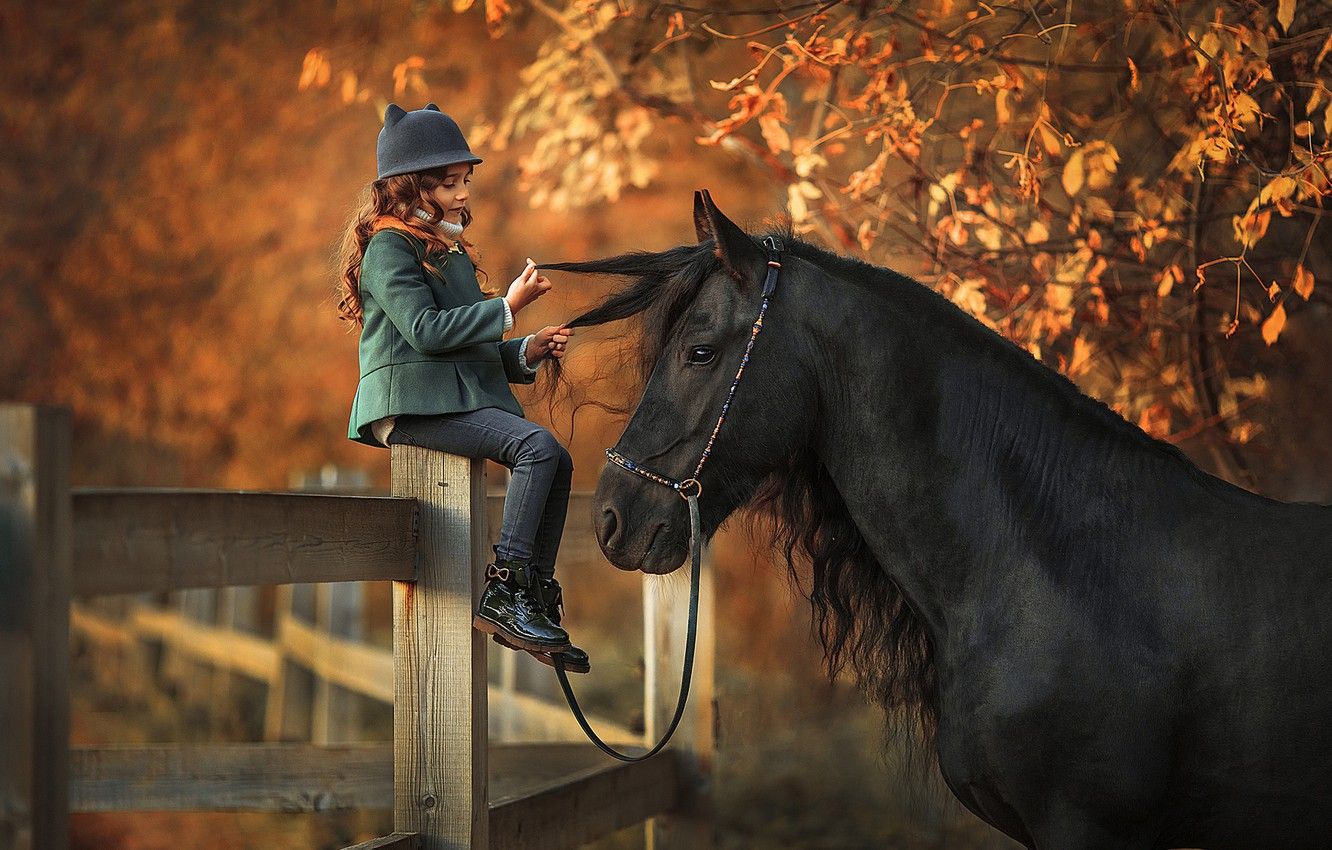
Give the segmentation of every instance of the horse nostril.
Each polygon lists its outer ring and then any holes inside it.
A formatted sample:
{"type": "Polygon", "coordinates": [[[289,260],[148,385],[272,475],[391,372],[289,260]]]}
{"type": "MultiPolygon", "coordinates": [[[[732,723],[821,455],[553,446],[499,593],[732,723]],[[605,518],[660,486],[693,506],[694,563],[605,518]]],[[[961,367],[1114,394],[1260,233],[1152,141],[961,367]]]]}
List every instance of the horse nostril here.
{"type": "Polygon", "coordinates": [[[597,530],[598,538],[603,545],[613,548],[617,547],[619,534],[622,524],[616,510],[611,506],[607,506],[602,512],[597,530]]]}

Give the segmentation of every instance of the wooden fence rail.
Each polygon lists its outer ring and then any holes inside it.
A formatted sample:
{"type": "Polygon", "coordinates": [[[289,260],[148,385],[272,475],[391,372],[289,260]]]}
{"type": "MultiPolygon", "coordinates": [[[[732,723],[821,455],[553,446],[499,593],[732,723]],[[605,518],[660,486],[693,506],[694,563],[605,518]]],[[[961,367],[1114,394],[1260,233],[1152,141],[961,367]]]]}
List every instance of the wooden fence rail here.
{"type": "MultiPolygon", "coordinates": [[[[494,745],[489,742],[485,636],[470,627],[488,540],[484,464],[412,446],[392,447],[392,497],[210,491],[69,491],[70,417],[66,409],[0,403],[0,683],[0,848],[67,850],[69,812],[155,808],[295,810],[392,805],[395,833],[359,848],[570,848],[612,830],[696,804],[710,765],[712,635],[702,634],[695,696],[674,748],[643,764],[610,763],[587,744],[494,745]],[[69,745],[69,630],[73,597],[254,585],[392,580],[394,623],[392,661],[347,637],[288,623],[276,644],[230,628],[221,653],[216,625],[183,622],[181,614],[132,607],[128,626],[73,609],[79,631],[126,647],[153,633],[190,658],[272,682],[289,654],[336,686],[387,698],[390,668],[395,733],[392,745],[245,744],[98,748],[71,752],[69,745]]],[[[683,816],[653,830],[653,846],[704,847],[710,838],[683,816]]],[[[670,622],[649,632],[676,636],[684,606],[646,584],[645,610],[670,622]]],[[[666,691],[649,675],[644,704],[650,730],[659,727],[666,691]]]]}

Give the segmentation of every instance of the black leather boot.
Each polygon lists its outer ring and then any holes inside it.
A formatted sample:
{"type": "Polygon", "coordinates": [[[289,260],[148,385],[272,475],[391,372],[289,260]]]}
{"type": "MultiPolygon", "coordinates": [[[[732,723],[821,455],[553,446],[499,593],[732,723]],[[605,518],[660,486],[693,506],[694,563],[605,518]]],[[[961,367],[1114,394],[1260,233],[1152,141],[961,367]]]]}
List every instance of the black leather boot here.
{"type": "Polygon", "coordinates": [[[507,645],[534,652],[560,652],[571,648],[568,633],[550,620],[543,602],[539,578],[529,564],[524,562],[496,559],[495,563],[488,565],[486,573],[487,583],[483,590],[473,622],[475,628],[502,638],[507,645]]]}
{"type": "MultiPolygon", "coordinates": [[[[574,673],[586,673],[590,671],[590,660],[588,654],[581,648],[571,645],[568,649],[557,652],[528,650],[538,660],[549,666],[554,666],[554,659],[557,655],[563,663],[566,671],[574,673]]],[[[563,605],[562,590],[557,580],[553,578],[547,579],[539,579],[545,612],[549,620],[557,626],[561,623],[563,605]]],[[[494,638],[496,642],[513,648],[517,648],[503,639],[500,635],[496,634],[494,638]]]]}

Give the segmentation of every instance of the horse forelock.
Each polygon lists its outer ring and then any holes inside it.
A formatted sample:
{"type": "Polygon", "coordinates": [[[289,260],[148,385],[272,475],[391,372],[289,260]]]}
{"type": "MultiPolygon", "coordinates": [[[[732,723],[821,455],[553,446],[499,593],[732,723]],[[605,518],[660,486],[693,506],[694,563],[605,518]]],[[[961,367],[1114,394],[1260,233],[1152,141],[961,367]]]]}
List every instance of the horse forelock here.
{"type": "Polygon", "coordinates": [[[641,326],[640,355],[640,377],[645,383],[675,324],[696,295],[703,281],[720,266],[710,241],[701,244],[681,246],[661,252],[633,252],[597,260],[546,264],[542,268],[622,277],[628,280],[595,305],[566,323],[570,327],[592,327],[623,319],[637,317],[641,326]]]}

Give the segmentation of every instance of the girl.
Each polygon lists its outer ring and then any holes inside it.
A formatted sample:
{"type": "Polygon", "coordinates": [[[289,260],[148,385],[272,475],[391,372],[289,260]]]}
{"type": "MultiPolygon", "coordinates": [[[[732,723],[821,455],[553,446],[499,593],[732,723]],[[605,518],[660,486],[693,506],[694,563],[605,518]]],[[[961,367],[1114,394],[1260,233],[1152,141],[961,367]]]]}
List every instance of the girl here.
{"type": "Polygon", "coordinates": [[[454,121],[433,103],[410,113],[390,103],[377,142],[378,174],[367,203],[357,212],[343,240],[340,317],[361,326],[359,346],[360,380],[352,405],[348,438],[371,446],[416,445],[473,458],[486,457],[511,469],[501,532],[473,625],[511,648],[527,650],[547,665],[557,653],[569,671],[587,672],[589,660],[560,626],[562,598],[554,567],[567,509],[572,469],[570,455],[547,430],[526,420],[507,383],[532,383],[542,360],[563,357],[572,330],[552,325],[522,339],[503,341],[517,314],[552,287],[531,259],[502,299],[480,289],[476,274],[477,251],[462,233],[472,220],[468,186],[476,158],[454,121]]]}

